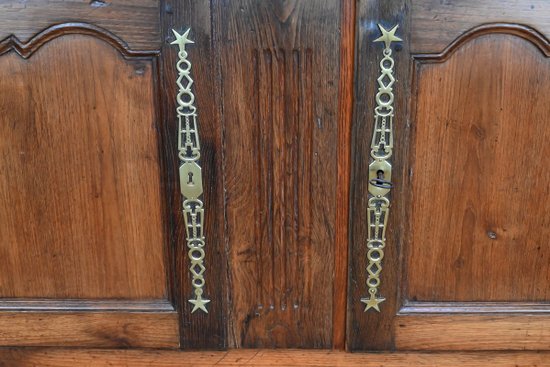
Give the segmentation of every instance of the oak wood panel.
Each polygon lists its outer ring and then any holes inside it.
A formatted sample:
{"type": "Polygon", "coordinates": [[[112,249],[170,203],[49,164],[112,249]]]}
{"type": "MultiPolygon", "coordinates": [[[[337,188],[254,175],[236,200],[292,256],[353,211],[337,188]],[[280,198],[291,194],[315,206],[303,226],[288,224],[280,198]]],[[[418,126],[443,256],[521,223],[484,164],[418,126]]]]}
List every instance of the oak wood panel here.
{"type": "Polygon", "coordinates": [[[41,31],[55,24],[70,22],[81,22],[90,23],[108,30],[124,40],[130,48],[137,50],[158,50],[160,46],[159,0],[116,0],[28,0],[24,1],[12,0],[1,0],[0,5],[0,40],[13,35],[24,43],[41,31]]]}
{"type": "Polygon", "coordinates": [[[548,15],[550,11],[550,3],[546,0],[519,1],[515,0],[493,0],[485,1],[469,0],[451,1],[429,0],[414,0],[412,4],[411,15],[412,19],[411,36],[411,49],[413,53],[436,53],[440,52],[455,39],[467,31],[482,24],[491,23],[511,23],[528,25],[550,39],[550,19],[548,15]]]}
{"type": "Polygon", "coordinates": [[[535,45],[517,36],[495,34],[480,36],[464,44],[443,63],[418,64],[416,74],[417,80],[414,155],[412,179],[412,230],[406,256],[408,285],[406,299],[422,301],[546,301],[550,298],[550,268],[548,240],[550,236],[550,217],[546,214],[550,203],[550,144],[550,129],[546,122],[550,109],[546,98],[550,93],[550,61],[535,45]]]}
{"type": "Polygon", "coordinates": [[[218,52],[212,32],[212,2],[188,0],[167,0],[161,2],[161,16],[163,44],[161,50],[162,86],[159,98],[163,114],[162,125],[164,175],[167,194],[171,230],[170,235],[170,244],[176,253],[174,278],[176,307],[181,313],[181,346],[186,349],[199,348],[219,349],[227,346],[227,326],[226,315],[228,307],[227,294],[227,259],[224,236],[224,216],[223,195],[224,185],[222,171],[222,127],[220,115],[222,103],[219,97],[220,85],[218,66],[218,52]],[[196,43],[188,45],[187,50],[192,66],[191,72],[194,83],[193,87],[198,116],[204,191],[206,254],[205,261],[205,296],[212,301],[208,305],[208,315],[199,311],[191,313],[193,305],[187,301],[193,297],[193,290],[189,268],[190,264],[187,253],[184,221],[182,215],[182,201],[179,183],[177,145],[176,88],[177,70],[176,72],[177,47],[168,43],[174,40],[173,29],[181,33],[191,27],[190,38],[196,43]]]}
{"type": "Polygon", "coordinates": [[[404,350],[506,350],[550,350],[550,318],[546,315],[507,315],[434,315],[398,316],[394,325],[396,349],[404,350]]]}
{"type": "Polygon", "coordinates": [[[104,348],[117,347],[142,347],[175,348],[179,346],[178,316],[176,312],[93,312],[65,312],[32,312],[28,313],[14,312],[0,312],[0,346],[48,346],[79,347],[100,347],[104,348]]]}
{"type": "Polygon", "coordinates": [[[230,284],[232,299],[229,338],[231,347],[329,347],[332,343],[335,202],[337,175],[337,131],[339,54],[339,1],[280,1],[264,2],[244,1],[217,2],[215,25],[221,52],[222,90],[224,130],[224,163],[230,284]]]}
{"type": "Polygon", "coordinates": [[[410,95],[410,79],[409,75],[410,59],[409,47],[410,1],[381,1],[366,0],[359,1],[357,7],[356,32],[357,36],[356,49],[354,111],[352,137],[352,160],[350,209],[350,261],[348,297],[347,332],[347,349],[352,350],[391,350],[393,346],[391,331],[393,319],[399,308],[399,252],[402,240],[407,234],[408,219],[405,211],[409,194],[407,183],[407,154],[410,137],[407,108],[410,95]],[[393,56],[395,60],[394,75],[397,81],[394,85],[394,149],[392,157],[392,180],[395,185],[391,192],[392,200],[386,236],[387,240],[381,276],[380,293],[387,299],[380,306],[380,313],[374,311],[364,312],[364,304],[360,302],[361,298],[367,296],[367,272],[366,243],[368,236],[367,222],[368,192],[368,171],[370,148],[374,118],[375,96],[378,86],[376,79],[381,75],[379,63],[382,57],[382,48],[379,43],[372,42],[381,35],[376,23],[380,23],[387,29],[399,24],[397,35],[404,40],[401,44],[394,48],[393,56]]]}
{"type": "Polygon", "coordinates": [[[104,366],[136,367],[147,366],[169,367],[192,366],[277,366],[284,367],[307,366],[396,367],[411,366],[420,367],[424,366],[453,367],[459,365],[465,367],[484,367],[488,366],[511,367],[550,367],[550,352],[486,352],[464,353],[356,353],[352,354],[332,351],[290,350],[231,350],[227,352],[192,352],[149,350],[97,350],[28,348],[26,349],[0,349],[0,360],[7,366],[72,367],[76,365],[83,365],[91,367],[104,366]]]}
{"type": "Polygon", "coordinates": [[[125,60],[118,51],[103,41],[86,36],[69,35],[50,41],[26,61],[13,52],[0,56],[0,147],[1,151],[0,178],[0,252],[3,262],[0,272],[0,297],[93,298],[166,298],[168,294],[165,258],[165,242],[163,226],[159,160],[155,120],[154,73],[151,59],[125,60]]]}
{"type": "Polygon", "coordinates": [[[345,349],[346,322],[349,237],[349,199],[351,160],[350,153],[351,130],[353,114],[353,82],[355,47],[355,27],[356,5],[355,1],[341,1],[341,21],[340,66],[338,124],[338,177],[337,186],[335,230],[335,252],[333,306],[333,349],[345,349]]]}

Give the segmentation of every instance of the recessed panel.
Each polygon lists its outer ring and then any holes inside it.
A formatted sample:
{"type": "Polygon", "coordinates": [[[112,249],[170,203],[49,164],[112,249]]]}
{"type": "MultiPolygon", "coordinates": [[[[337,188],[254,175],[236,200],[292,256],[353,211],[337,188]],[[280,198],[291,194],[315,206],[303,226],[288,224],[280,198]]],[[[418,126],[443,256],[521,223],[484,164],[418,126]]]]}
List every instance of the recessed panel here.
{"type": "Polygon", "coordinates": [[[27,60],[12,52],[0,56],[0,262],[0,298],[163,298],[167,295],[159,162],[154,100],[152,60],[126,60],[110,45],[91,36],[63,36],[46,44],[27,60]]]}
{"type": "Polygon", "coordinates": [[[550,60],[532,43],[518,36],[494,34],[479,37],[466,43],[443,63],[417,64],[417,86],[412,185],[411,241],[406,252],[408,300],[419,301],[549,301],[550,259],[550,219],[548,212],[550,205],[550,102],[550,60]]]}

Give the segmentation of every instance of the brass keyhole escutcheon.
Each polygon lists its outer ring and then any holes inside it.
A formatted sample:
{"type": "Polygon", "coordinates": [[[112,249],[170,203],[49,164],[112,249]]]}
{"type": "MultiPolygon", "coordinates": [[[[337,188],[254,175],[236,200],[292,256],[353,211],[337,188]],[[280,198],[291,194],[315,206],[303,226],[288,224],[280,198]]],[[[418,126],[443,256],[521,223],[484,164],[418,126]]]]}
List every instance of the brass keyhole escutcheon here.
{"type": "Polygon", "coordinates": [[[380,179],[384,182],[391,182],[391,178],[392,168],[391,164],[387,160],[381,159],[377,159],[372,162],[369,166],[369,185],[368,187],[370,194],[376,197],[380,197],[385,195],[389,192],[391,187],[384,185],[373,185],[372,182],[380,179]]]}
{"type": "Polygon", "coordinates": [[[203,192],[201,172],[201,167],[195,162],[186,162],[180,166],[180,183],[182,194],[186,199],[194,199],[199,197],[203,192]]]}

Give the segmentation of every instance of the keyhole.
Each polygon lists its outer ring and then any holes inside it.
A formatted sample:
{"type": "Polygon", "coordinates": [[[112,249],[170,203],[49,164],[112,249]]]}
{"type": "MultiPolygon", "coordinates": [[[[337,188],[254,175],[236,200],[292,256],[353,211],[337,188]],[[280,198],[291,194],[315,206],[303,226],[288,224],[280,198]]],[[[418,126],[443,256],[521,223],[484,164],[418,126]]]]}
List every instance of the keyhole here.
{"type": "Polygon", "coordinates": [[[378,170],[377,173],[377,178],[383,180],[384,178],[384,171],[382,170],[378,170]]]}
{"type": "Polygon", "coordinates": [[[190,172],[188,174],[188,180],[187,184],[191,186],[195,185],[194,184],[193,179],[193,174],[194,173],[190,172]]]}

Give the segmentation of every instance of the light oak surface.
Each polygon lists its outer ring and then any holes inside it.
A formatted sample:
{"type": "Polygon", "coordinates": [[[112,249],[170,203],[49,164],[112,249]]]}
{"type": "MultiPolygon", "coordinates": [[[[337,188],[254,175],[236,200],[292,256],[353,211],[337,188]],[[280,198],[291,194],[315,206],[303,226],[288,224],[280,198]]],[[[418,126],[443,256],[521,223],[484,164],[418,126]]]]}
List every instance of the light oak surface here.
{"type": "Polygon", "coordinates": [[[402,350],[472,350],[550,350],[550,318],[546,315],[515,315],[505,314],[503,315],[421,315],[397,316],[395,323],[395,347],[402,350]]]}
{"type": "Polygon", "coordinates": [[[414,139],[412,175],[412,195],[411,234],[406,246],[407,281],[405,298],[416,301],[500,301],[547,301],[550,297],[550,262],[549,258],[550,218],[547,211],[550,206],[550,129],[548,123],[550,108],[547,98],[550,94],[550,60],[530,41],[514,35],[490,34],[480,36],[465,43],[443,63],[420,63],[417,68],[416,113],[413,117],[414,139]]]}
{"type": "Polygon", "coordinates": [[[177,313],[170,302],[168,247],[165,236],[161,179],[155,91],[156,65],[153,57],[144,53],[133,59],[121,43],[93,27],[60,25],[51,29],[33,42],[21,45],[11,40],[0,43],[0,161],[0,252],[3,262],[0,272],[0,345],[9,346],[166,347],[176,348],[180,345],[177,313]]]}
{"type": "Polygon", "coordinates": [[[0,312],[0,346],[51,346],[74,347],[139,347],[174,348],[179,347],[179,332],[176,312],[94,312],[0,312]]]}
{"type": "Polygon", "coordinates": [[[153,69],[151,60],[125,60],[120,52],[102,40],[82,35],[67,35],[52,40],[25,60],[14,51],[0,56],[0,259],[0,297],[37,298],[139,298],[162,299],[167,297],[166,243],[163,228],[158,139],[155,123],[153,69]]]}
{"type": "Polygon", "coordinates": [[[160,367],[193,366],[266,366],[291,367],[302,366],[315,367],[343,366],[372,367],[483,367],[550,367],[550,353],[523,352],[513,353],[435,353],[431,354],[413,353],[380,354],[370,353],[358,353],[354,354],[332,351],[288,350],[231,350],[227,352],[185,352],[148,350],[144,351],[116,350],[63,350],[29,349],[21,350],[5,349],[0,351],[0,360],[3,366],[73,367],[79,365],[91,367],[108,366],[133,367],[156,366],[160,367]]]}

